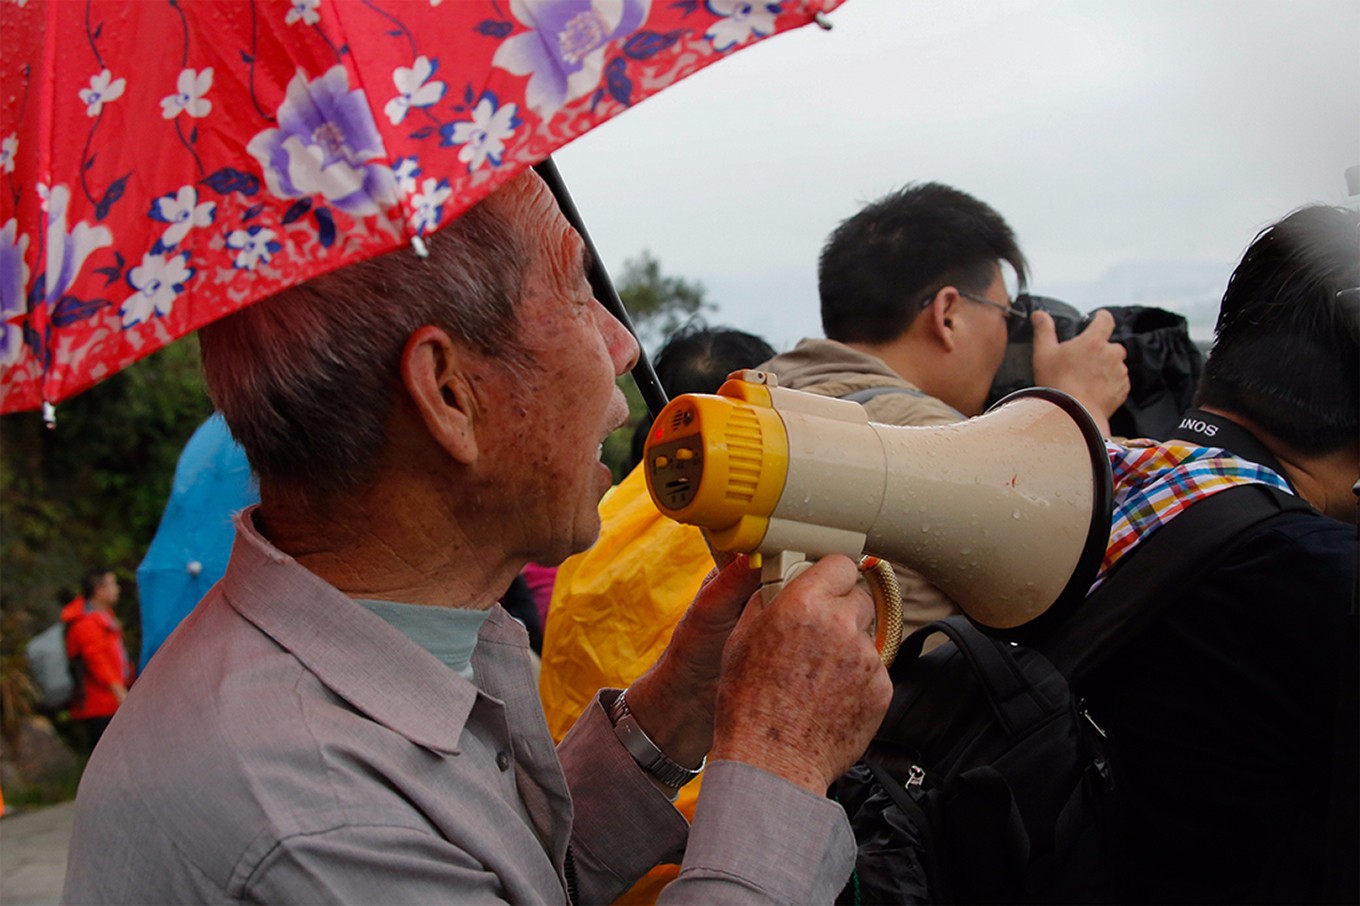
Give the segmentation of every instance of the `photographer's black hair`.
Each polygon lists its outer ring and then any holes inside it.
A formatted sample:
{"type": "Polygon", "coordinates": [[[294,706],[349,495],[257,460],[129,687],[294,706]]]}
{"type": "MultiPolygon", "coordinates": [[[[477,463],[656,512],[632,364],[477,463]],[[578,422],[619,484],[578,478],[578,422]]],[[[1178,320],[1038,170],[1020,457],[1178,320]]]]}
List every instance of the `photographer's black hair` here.
{"type": "Polygon", "coordinates": [[[971,292],[984,292],[993,279],[992,265],[1004,261],[1014,269],[1022,289],[1027,280],[1027,265],[1012,230],[994,209],[964,192],[938,183],[910,184],[879,199],[841,223],[829,236],[820,255],[818,277],[824,335],[837,341],[878,343],[897,337],[911,325],[924,295],[949,283],[971,292]]]}
{"type": "Polygon", "coordinates": [[[1198,387],[1195,403],[1242,415],[1301,453],[1320,454],[1342,449],[1360,437],[1360,295],[1350,291],[1360,285],[1360,213],[1339,207],[1311,206],[1297,210],[1261,232],[1251,244],[1227,284],[1215,330],[1215,340],[1198,387]]]}

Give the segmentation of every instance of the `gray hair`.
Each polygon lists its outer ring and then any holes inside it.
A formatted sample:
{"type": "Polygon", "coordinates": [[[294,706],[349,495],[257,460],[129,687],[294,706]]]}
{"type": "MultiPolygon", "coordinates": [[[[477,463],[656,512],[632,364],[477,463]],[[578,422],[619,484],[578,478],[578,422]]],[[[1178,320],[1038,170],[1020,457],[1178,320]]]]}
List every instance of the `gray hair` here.
{"type": "Polygon", "coordinates": [[[529,359],[517,336],[517,311],[527,262],[523,237],[483,202],[428,239],[429,257],[421,258],[406,247],[329,272],[249,306],[200,330],[203,367],[210,395],[261,480],[290,490],[319,505],[359,486],[369,476],[386,441],[387,421],[400,381],[400,357],[408,337],[423,325],[435,325],[483,355],[497,358],[513,372],[529,359]]]}

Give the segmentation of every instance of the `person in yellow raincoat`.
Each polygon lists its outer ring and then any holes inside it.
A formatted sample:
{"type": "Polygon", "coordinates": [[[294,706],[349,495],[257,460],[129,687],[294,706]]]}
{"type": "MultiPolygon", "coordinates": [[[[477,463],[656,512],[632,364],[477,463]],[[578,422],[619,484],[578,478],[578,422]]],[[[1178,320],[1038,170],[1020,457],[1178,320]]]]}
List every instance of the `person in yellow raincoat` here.
{"type": "MultiPolygon", "coordinates": [[[[601,502],[602,535],[592,548],[565,561],[559,568],[544,630],[540,690],[548,725],[555,740],[560,740],[601,687],[626,687],[649,667],[666,647],[674,628],[715,563],[699,528],[678,523],[662,515],[651,500],[639,462],[650,419],[644,419],[635,433],[632,470],[601,502]]],[[[655,358],[655,370],[668,395],[716,391],[730,372],[766,361],[776,353],[763,339],[740,331],[693,324],[673,334],[655,358]]],[[[643,877],[618,903],[651,903],[678,872],[678,866],[660,866],[643,877]]],[[[681,788],[675,805],[692,820],[702,778],[681,788]]]]}

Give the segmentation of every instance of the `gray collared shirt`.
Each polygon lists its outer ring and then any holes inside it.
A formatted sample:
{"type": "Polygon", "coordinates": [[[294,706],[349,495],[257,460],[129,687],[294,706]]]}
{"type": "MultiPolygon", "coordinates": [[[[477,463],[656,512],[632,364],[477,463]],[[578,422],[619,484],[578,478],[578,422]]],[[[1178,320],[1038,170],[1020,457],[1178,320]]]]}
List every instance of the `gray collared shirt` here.
{"type": "Polygon", "coordinates": [[[710,768],[692,831],[619,745],[597,700],[555,752],[535,689],[523,627],[495,607],[480,631],[470,684],[384,621],[298,565],[257,533],[246,510],[226,575],[161,650],[113,722],[87,768],[79,793],[63,900],[73,903],[266,902],[410,903],[471,901],[566,902],[564,859],[571,844],[582,903],[609,902],[657,862],[684,860],[681,876],[663,895],[672,902],[811,902],[831,900],[849,874],[854,847],[843,812],[834,804],[747,765],[721,761],[710,768]]]}

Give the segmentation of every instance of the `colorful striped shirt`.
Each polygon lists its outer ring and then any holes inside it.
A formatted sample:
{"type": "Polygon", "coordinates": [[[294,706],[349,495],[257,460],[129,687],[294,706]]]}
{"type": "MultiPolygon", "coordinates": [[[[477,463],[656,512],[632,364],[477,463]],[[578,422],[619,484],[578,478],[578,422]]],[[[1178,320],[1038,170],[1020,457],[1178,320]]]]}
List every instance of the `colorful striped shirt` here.
{"type": "Polygon", "coordinates": [[[1092,591],[1102,583],[1112,567],[1140,543],[1192,504],[1220,491],[1242,484],[1260,483],[1293,493],[1284,478],[1271,469],[1236,456],[1220,448],[1205,447],[1179,441],[1161,442],[1139,439],[1117,444],[1107,441],[1106,446],[1113,472],[1114,508],[1110,539],[1092,591]]]}

